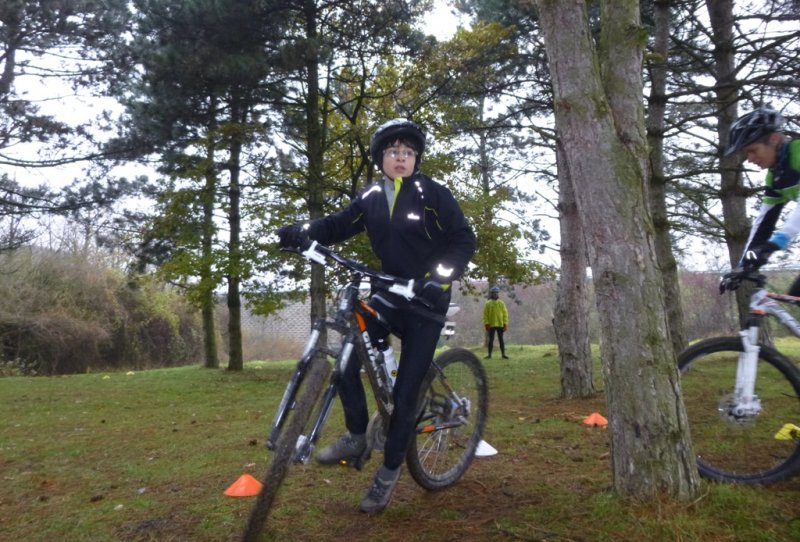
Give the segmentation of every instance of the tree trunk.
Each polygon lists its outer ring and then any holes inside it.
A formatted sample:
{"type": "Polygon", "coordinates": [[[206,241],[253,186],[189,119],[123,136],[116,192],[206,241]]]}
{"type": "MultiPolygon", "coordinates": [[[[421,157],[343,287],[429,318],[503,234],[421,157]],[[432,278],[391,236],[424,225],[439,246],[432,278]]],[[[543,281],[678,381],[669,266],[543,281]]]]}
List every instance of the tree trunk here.
{"type": "Polygon", "coordinates": [[[646,187],[648,158],[644,128],[641,65],[646,34],[639,21],[639,6],[636,0],[621,0],[601,3],[602,31],[599,56],[595,51],[583,0],[537,0],[553,84],[556,124],[575,193],[577,208],[586,238],[600,320],[603,371],[609,415],[612,470],[615,490],[624,498],[645,499],[664,493],[683,499],[692,499],[698,491],[698,475],[689,439],[687,419],[680,396],[680,382],[667,326],[661,277],[658,273],[646,187]]]}
{"type": "MultiPolygon", "coordinates": [[[[738,86],[735,73],[733,0],[707,0],[706,4],[712,29],[712,37],[714,45],[714,63],[716,79],[715,89],[718,109],[717,126],[718,139],[720,144],[721,188],[720,192],[726,243],[728,247],[731,267],[735,267],[742,257],[750,230],[750,222],[747,216],[746,200],[747,196],[742,179],[740,163],[738,155],[722,156],[728,142],[730,128],[737,116],[738,86]]],[[[749,311],[749,302],[752,286],[747,284],[736,291],[737,304],[740,323],[744,327],[749,311]]]]}
{"type": "Polygon", "coordinates": [[[561,381],[561,396],[565,398],[589,397],[594,394],[593,371],[589,333],[589,300],[586,276],[587,263],[585,238],[580,223],[569,171],[564,155],[564,151],[557,141],[556,152],[558,168],[559,190],[560,255],[561,265],[553,321],[560,359],[561,381]]]}
{"type": "MultiPolygon", "coordinates": [[[[490,153],[488,147],[487,130],[479,130],[477,135],[478,175],[482,195],[488,199],[492,196],[490,153]]],[[[484,205],[481,216],[482,224],[485,231],[494,232],[495,212],[494,205],[484,205]]],[[[497,285],[501,273],[497,266],[489,266],[486,270],[487,289],[497,285]]],[[[483,126],[485,110],[485,99],[479,99],[478,104],[478,112],[477,119],[483,126]]],[[[491,234],[484,237],[488,242],[483,248],[489,251],[492,244],[497,242],[491,234]]],[[[484,336],[484,347],[488,347],[488,331],[484,336]]]]}
{"type": "Polygon", "coordinates": [[[206,173],[206,185],[203,191],[203,234],[201,251],[202,255],[202,261],[200,265],[200,303],[203,322],[203,332],[204,366],[210,369],[215,369],[219,367],[219,355],[217,351],[217,327],[214,308],[214,288],[216,284],[210,265],[213,260],[212,247],[214,240],[214,190],[216,186],[216,172],[206,173]]]}
{"type": "Polygon", "coordinates": [[[243,370],[243,354],[241,320],[241,305],[240,286],[242,270],[241,263],[242,258],[240,236],[241,227],[240,204],[241,191],[240,186],[240,163],[242,147],[242,133],[246,119],[246,115],[241,114],[239,101],[235,99],[232,108],[232,120],[234,133],[232,137],[229,159],[227,168],[230,176],[228,221],[230,229],[228,252],[228,269],[227,276],[228,282],[227,303],[229,314],[228,330],[229,334],[229,351],[228,370],[243,370]]]}
{"type": "Polygon", "coordinates": [[[207,166],[205,172],[205,185],[201,194],[203,215],[201,247],[200,280],[201,309],[204,340],[204,367],[209,368],[219,368],[219,363],[216,332],[214,291],[216,284],[212,273],[213,251],[213,240],[215,231],[213,211],[214,207],[214,196],[216,191],[217,177],[214,167],[214,155],[215,151],[213,137],[209,136],[206,143],[206,156],[207,166]]]}
{"type": "MultiPolygon", "coordinates": [[[[308,206],[311,219],[323,217],[324,212],[323,153],[323,136],[319,108],[320,93],[319,84],[319,54],[317,42],[317,19],[318,13],[314,0],[305,0],[304,5],[306,27],[307,47],[305,51],[305,61],[307,73],[306,126],[308,158],[308,206]]],[[[325,315],[325,302],[324,267],[312,264],[310,280],[310,313],[312,321],[325,315]]]]}
{"type": "Polygon", "coordinates": [[[655,34],[654,39],[654,58],[648,64],[650,68],[651,90],[648,102],[647,134],[650,151],[650,207],[653,220],[656,257],[662,277],[666,304],[668,328],[674,351],[679,353],[687,346],[678,265],[673,252],[666,201],[666,180],[663,169],[664,122],[666,105],[667,62],[669,46],[670,18],[670,0],[656,0],[654,4],[655,34]]]}

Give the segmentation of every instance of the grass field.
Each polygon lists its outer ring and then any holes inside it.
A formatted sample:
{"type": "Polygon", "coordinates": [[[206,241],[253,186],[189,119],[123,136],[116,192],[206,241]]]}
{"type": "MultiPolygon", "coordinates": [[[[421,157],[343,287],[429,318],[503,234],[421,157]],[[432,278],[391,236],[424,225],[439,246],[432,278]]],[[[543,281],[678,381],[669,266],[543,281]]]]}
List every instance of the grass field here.
{"type": "MultiPolygon", "coordinates": [[[[260,478],[266,466],[265,432],[293,366],[292,362],[250,363],[241,374],[191,367],[131,373],[103,373],[64,377],[0,379],[0,398],[4,409],[0,437],[0,541],[236,541],[253,499],[225,497],[223,491],[245,472],[260,478]]],[[[495,456],[478,458],[460,483],[444,492],[426,493],[404,474],[389,508],[381,516],[367,517],[356,510],[378,464],[379,455],[362,471],[313,465],[293,467],[268,524],[264,540],[287,541],[547,541],[800,541],[800,478],[772,487],[746,487],[705,483],[695,502],[675,502],[668,499],[627,505],[612,494],[607,430],[583,425],[582,418],[595,411],[606,414],[602,392],[594,400],[560,400],[558,357],[554,346],[509,348],[510,360],[486,360],[490,384],[490,418],[485,439],[500,452],[495,456]]],[[[343,428],[338,403],[327,426],[326,442],[343,428]]]]}

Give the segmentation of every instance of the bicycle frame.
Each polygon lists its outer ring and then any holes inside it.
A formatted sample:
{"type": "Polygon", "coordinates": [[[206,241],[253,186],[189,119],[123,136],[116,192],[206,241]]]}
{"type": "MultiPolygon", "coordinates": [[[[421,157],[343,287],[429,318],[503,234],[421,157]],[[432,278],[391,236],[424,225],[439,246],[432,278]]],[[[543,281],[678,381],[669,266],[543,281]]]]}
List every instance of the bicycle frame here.
{"type": "MultiPolygon", "coordinates": [[[[345,321],[330,321],[320,320],[318,325],[322,328],[340,333],[343,338],[341,346],[338,351],[325,350],[327,354],[335,358],[334,369],[330,377],[328,386],[324,393],[319,413],[309,434],[301,436],[297,446],[295,461],[307,464],[311,456],[332,408],[337,393],[339,376],[345,369],[354,350],[368,377],[378,409],[386,424],[394,408],[389,377],[382,362],[382,356],[371,343],[366,328],[366,324],[361,312],[370,308],[358,299],[352,308],[349,301],[342,303],[337,313],[337,318],[345,321]],[[346,322],[353,318],[355,322],[346,322]]],[[[375,312],[375,318],[380,316],[375,312]]]]}
{"type": "MultiPolygon", "coordinates": [[[[267,440],[267,447],[274,452],[263,478],[262,489],[253,506],[243,538],[249,542],[258,539],[275,498],[291,463],[308,463],[330,413],[339,388],[341,376],[354,355],[367,375],[377,408],[367,428],[366,445],[360,455],[344,458],[341,464],[361,469],[374,450],[380,450],[394,405],[393,400],[393,380],[387,369],[381,344],[374,344],[367,330],[373,328],[373,322],[385,326],[387,334],[393,332],[381,315],[361,299],[359,288],[366,278],[377,290],[393,293],[412,301],[408,309],[444,324],[444,317],[414,293],[414,281],[378,272],[312,242],[301,254],[313,262],[324,264],[330,258],[350,271],[350,278],[339,291],[332,317],[318,319],[312,324],[311,333],[281,400],[267,440]],[[336,332],[338,343],[328,337],[336,332]]],[[[462,348],[451,348],[433,360],[418,393],[416,436],[410,439],[406,452],[405,462],[410,475],[421,487],[432,491],[444,489],[456,483],[470,466],[485,428],[488,405],[488,388],[485,370],[474,353],[462,348]]]]}
{"type": "MultiPolygon", "coordinates": [[[[393,409],[391,386],[388,374],[382,362],[382,355],[371,343],[366,327],[366,318],[373,318],[381,322],[380,315],[358,298],[358,289],[363,277],[357,273],[353,273],[350,282],[340,290],[338,307],[333,319],[318,319],[313,323],[311,332],[298,365],[304,367],[311,363],[314,356],[322,354],[334,358],[334,368],[323,396],[320,410],[310,434],[301,436],[297,444],[295,460],[304,463],[308,462],[332,407],[336,396],[339,376],[345,369],[354,350],[365,369],[380,413],[387,423],[393,409]],[[338,333],[342,339],[339,347],[335,350],[320,344],[322,336],[330,331],[338,333]]],[[[289,403],[299,384],[300,372],[295,372],[292,381],[285,391],[280,403],[267,444],[268,449],[274,449],[286,416],[289,411],[289,403]]]]}
{"type": "Polygon", "coordinates": [[[758,289],[751,295],[750,314],[747,324],[739,333],[742,341],[743,351],[739,358],[737,367],[734,400],[729,412],[737,419],[752,417],[758,415],[761,411],[761,403],[754,391],[757,374],[758,356],[760,348],[759,341],[759,335],[763,320],[767,316],[773,316],[795,336],[800,337],[800,323],[780,304],[787,303],[800,306],[800,297],[770,292],[764,288],[765,279],[761,274],[752,279],[758,284],[758,289]]]}
{"type": "MultiPolygon", "coordinates": [[[[374,272],[313,242],[311,246],[301,254],[312,262],[325,263],[325,256],[333,259],[351,271],[350,280],[338,291],[335,315],[330,319],[322,318],[315,321],[298,365],[301,369],[308,366],[316,355],[323,355],[335,359],[328,385],[325,390],[318,415],[310,432],[297,440],[295,462],[308,463],[333,405],[338,389],[338,380],[354,352],[367,375],[384,427],[388,427],[389,419],[394,408],[392,393],[392,381],[383,361],[383,354],[371,341],[367,328],[367,321],[371,320],[390,329],[379,313],[360,299],[360,287],[365,278],[383,285],[384,289],[410,299],[414,298],[413,279],[401,284],[393,277],[374,272]],[[320,343],[330,330],[341,336],[341,343],[338,348],[332,349],[320,343]]],[[[281,400],[267,443],[268,449],[274,449],[301,378],[301,371],[296,371],[281,400]]]]}

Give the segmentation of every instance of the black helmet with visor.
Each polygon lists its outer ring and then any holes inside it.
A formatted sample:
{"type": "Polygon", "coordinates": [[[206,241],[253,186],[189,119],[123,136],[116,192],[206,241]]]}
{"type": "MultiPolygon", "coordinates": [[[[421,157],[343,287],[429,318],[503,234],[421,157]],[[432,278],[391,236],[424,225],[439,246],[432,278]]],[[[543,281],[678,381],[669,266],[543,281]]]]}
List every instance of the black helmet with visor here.
{"type": "Polygon", "coordinates": [[[729,155],[738,151],[751,144],[759,141],[772,133],[780,130],[782,123],[782,117],[777,111],[768,107],[760,107],[738,118],[731,126],[728,145],[725,151],[725,156],[729,155]]]}
{"type": "Polygon", "coordinates": [[[373,135],[370,144],[370,154],[374,164],[382,170],[383,153],[385,149],[397,140],[403,140],[409,143],[412,148],[418,152],[414,167],[414,173],[418,173],[422,156],[425,149],[425,134],[423,128],[418,124],[412,121],[402,118],[398,118],[386,122],[379,127],[373,135]]]}

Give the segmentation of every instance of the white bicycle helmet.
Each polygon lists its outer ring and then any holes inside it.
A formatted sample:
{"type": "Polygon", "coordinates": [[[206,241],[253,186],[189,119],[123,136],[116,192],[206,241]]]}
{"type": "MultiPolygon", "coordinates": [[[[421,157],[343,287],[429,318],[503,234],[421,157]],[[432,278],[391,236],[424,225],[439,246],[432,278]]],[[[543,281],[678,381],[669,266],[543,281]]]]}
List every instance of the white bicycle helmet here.
{"type": "Polygon", "coordinates": [[[738,118],[731,126],[728,145],[725,151],[725,156],[729,155],[740,150],[746,146],[756,142],[772,133],[780,130],[783,120],[780,114],[775,110],[768,107],[760,107],[738,118]]]}

